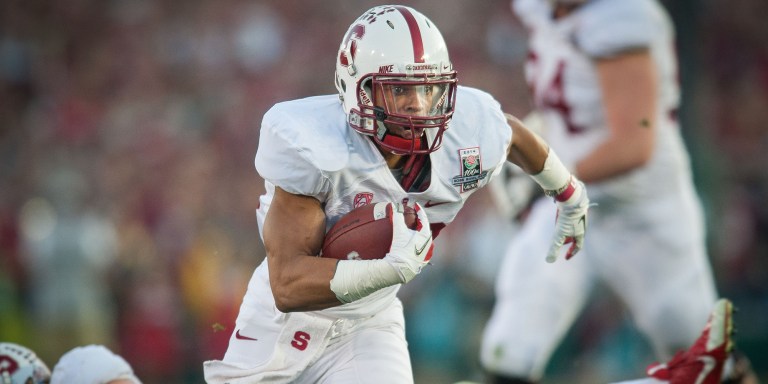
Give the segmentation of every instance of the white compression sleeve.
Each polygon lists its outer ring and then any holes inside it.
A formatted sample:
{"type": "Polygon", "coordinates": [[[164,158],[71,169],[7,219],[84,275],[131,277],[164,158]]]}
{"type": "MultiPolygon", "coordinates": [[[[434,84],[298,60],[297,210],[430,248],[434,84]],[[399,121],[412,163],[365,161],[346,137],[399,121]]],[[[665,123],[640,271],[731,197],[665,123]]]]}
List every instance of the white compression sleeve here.
{"type": "Polygon", "coordinates": [[[571,178],[571,173],[563,164],[552,148],[550,148],[542,170],[538,173],[530,176],[545,190],[554,196],[560,193],[560,189],[567,187],[571,178]]]}
{"type": "Polygon", "coordinates": [[[337,297],[343,303],[349,303],[360,299],[382,288],[401,283],[401,279],[391,264],[383,260],[342,260],[337,263],[336,270],[334,276],[330,282],[330,287],[337,297]]]}

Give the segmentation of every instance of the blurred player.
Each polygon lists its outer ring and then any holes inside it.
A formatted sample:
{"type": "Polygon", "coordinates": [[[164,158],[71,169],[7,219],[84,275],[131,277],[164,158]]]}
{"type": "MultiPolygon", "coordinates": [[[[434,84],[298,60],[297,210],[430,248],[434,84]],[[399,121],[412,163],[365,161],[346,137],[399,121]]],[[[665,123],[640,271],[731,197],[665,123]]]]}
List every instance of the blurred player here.
{"type": "Polygon", "coordinates": [[[485,330],[480,359],[495,383],[531,383],[540,380],[553,352],[588,301],[593,285],[599,280],[611,288],[627,306],[638,328],[648,339],[659,360],[667,360],[673,352],[693,342],[717,296],[706,252],[703,214],[694,186],[688,157],[675,114],[680,103],[673,26],[663,7],[655,0],[515,0],[511,6],[529,30],[529,55],[525,73],[532,90],[536,114],[544,129],[543,137],[557,150],[567,167],[589,186],[590,198],[597,206],[590,211],[590,235],[585,241],[583,255],[567,263],[555,265],[541,264],[536,256],[547,252],[540,244],[552,234],[555,213],[548,198],[536,200],[517,237],[512,239],[497,279],[495,308],[485,330]]]}
{"type": "Polygon", "coordinates": [[[393,5],[372,8],[357,19],[344,35],[336,59],[335,83],[339,93],[279,103],[264,115],[255,165],[266,182],[267,193],[261,197],[257,218],[268,256],[256,270],[250,282],[224,359],[205,362],[205,379],[211,383],[295,382],[306,383],[412,383],[413,379],[405,335],[402,305],[396,296],[400,286],[416,277],[432,256],[432,238],[457,215],[468,197],[491,180],[507,159],[524,169],[556,200],[557,228],[545,242],[550,249],[541,257],[553,262],[564,244],[572,256],[583,242],[588,204],[586,191],[546,145],[512,116],[506,116],[491,95],[476,89],[459,86],[443,39],[435,24],[412,8],[393,5]],[[382,260],[339,260],[317,257],[326,232],[339,218],[358,206],[389,200],[394,213],[392,247],[382,260]],[[415,205],[421,228],[414,231],[404,226],[400,204],[415,205]]]}

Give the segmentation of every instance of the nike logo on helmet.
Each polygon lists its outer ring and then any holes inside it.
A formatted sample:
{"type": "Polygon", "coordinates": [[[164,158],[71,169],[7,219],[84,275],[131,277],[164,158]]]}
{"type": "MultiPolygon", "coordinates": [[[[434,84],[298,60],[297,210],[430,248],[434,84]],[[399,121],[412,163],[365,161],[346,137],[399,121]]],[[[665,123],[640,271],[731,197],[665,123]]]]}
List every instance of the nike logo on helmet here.
{"type": "Polygon", "coordinates": [[[257,341],[258,339],[245,336],[244,336],[240,334],[240,330],[238,328],[235,335],[236,339],[244,340],[248,340],[257,341]]]}

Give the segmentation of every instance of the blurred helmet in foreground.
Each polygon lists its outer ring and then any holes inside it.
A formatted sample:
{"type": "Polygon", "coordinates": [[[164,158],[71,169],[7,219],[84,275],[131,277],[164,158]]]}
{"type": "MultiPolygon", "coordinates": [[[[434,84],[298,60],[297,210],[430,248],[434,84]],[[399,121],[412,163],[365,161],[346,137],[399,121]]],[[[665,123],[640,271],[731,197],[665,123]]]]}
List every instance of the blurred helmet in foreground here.
{"type": "Polygon", "coordinates": [[[5,384],[43,384],[49,382],[51,373],[47,365],[31,350],[18,344],[6,342],[0,342],[0,383],[5,384]]]}
{"type": "Polygon", "coordinates": [[[117,381],[135,384],[141,384],[140,380],[135,375],[131,367],[127,361],[104,346],[100,345],[86,345],[88,346],[77,347],[64,354],[55,365],[51,379],[51,384],[101,384],[117,381]]]}

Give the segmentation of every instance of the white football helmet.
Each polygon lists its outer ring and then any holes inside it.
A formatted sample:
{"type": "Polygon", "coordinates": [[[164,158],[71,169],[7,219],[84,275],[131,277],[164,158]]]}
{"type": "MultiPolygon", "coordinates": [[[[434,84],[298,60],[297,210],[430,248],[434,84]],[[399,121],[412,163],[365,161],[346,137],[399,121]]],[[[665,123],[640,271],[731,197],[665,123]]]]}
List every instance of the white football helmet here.
{"type": "Polygon", "coordinates": [[[41,360],[37,356],[34,352],[27,348],[17,344],[6,342],[0,342],[0,383],[5,384],[44,384],[49,382],[51,373],[47,365],[41,360]]]}
{"type": "Polygon", "coordinates": [[[365,12],[350,26],[341,43],[337,57],[335,82],[350,126],[357,131],[372,136],[375,142],[395,154],[421,154],[433,152],[440,147],[444,131],[448,128],[454,110],[457,81],[456,74],[449,59],[447,47],[439,30],[427,17],[410,7],[395,5],[376,6],[365,12]]]}

